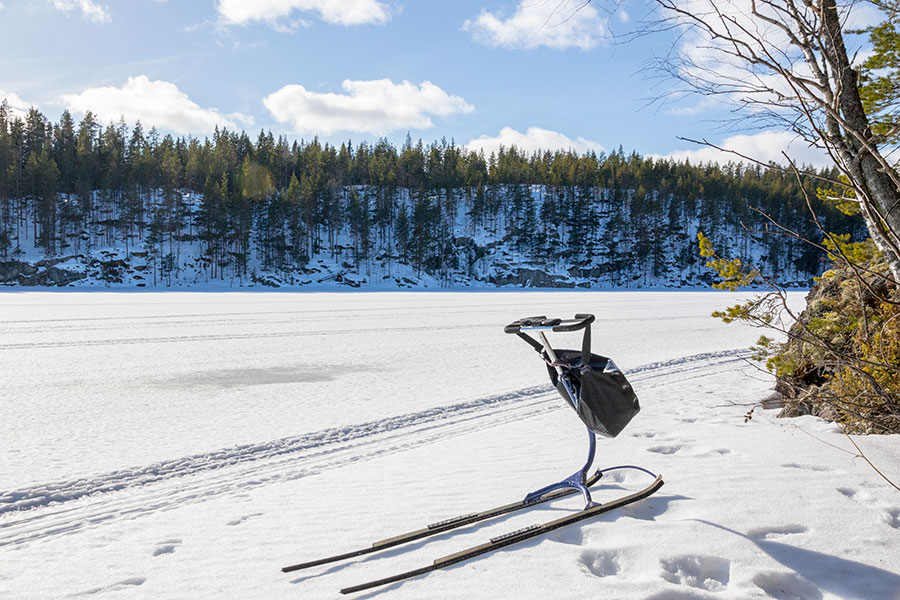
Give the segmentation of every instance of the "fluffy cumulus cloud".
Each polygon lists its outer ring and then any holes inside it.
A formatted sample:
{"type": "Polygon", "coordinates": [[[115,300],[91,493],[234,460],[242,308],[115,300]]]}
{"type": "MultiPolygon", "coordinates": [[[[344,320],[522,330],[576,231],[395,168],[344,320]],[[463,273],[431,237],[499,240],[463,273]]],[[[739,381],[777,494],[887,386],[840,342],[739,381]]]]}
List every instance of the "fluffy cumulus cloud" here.
{"type": "Polygon", "coordinates": [[[489,45],[519,49],[528,49],[543,46],[558,49],[575,47],[587,50],[597,45],[606,31],[606,21],[592,4],[579,0],[545,1],[521,0],[513,14],[504,18],[503,14],[482,10],[479,16],[464,23],[463,29],[469,31],[479,40],[489,45]]]}
{"type": "MultiPolygon", "coordinates": [[[[723,100],[747,107],[749,114],[766,115],[770,113],[792,116],[809,104],[811,92],[789,84],[780,72],[746,58],[749,54],[766,57],[797,77],[815,81],[817,77],[806,61],[803,51],[792,42],[798,27],[789,11],[776,2],[755,2],[751,0],[672,0],[680,13],[666,12],[672,23],[683,27],[677,60],[669,66],[676,69],[678,77],[703,93],[713,88],[723,100]],[[697,26],[696,17],[712,28],[697,26]]],[[[842,21],[848,29],[863,28],[883,21],[884,15],[870,3],[838,2],[842,21]]],[[[813,4],[798,2],[793,4],[799,18],[815,27],[820,21],[813,4]]],[[[859,37],[848,36],[846,40],[851,56],[858,51],[867,52],[858,45],[865,42],[859,37]]],[[[815,85],[810,87],[814,94],[818,96],[815,85]]]]}
{"type": "Polygon", "coordinates": [[[25,118],[24,117],[32,105],[24,100],[16,94],[12,92],[8,92],[0,89],[0,103],[5,99],[13,115],[25,118]]]}
{"type": "Polygon", "coordinates": [[[234,24],[245,24],[255,21],[262,21],[282,30],[285,26],[283,21],[296,12],[315,14],[325,22],[338,25],[347,26],[369,24],[383,24],[390,20],[391,14],[388,6],[376,0],[218,0],[216,7],[221,22],[227,25],[234,24]]]}
{"type": "Polygon", "coordinates": [[[737,162],[745,160],[731,152],[736,152],[751,159],[766,163],[773,162],[784,165],[788,164],[782,152],[784,152],[798,165],[810,164],[819,167],[826,167],[833,164],[824,151],[810,146],[791,132],[783,131],[765,131],[750,135],[742,134],[729,137],[717,145],[727,151],[723,151],[710,147],[703,147],[695,149],[675,151],[661,157],[681,161],[687,159],[693,163],[708,162],[726,163],[730,161],[737,162]]]}
{"type": "Polygon", "coordinates": [[[96,22],[101,23],[110,21],[110,15],[108,10],[105,6],[98,4],[92,0],[51,0],[52,6],[56,9],[68,14],[76,10],[80,12],[84,18],[96,22]]]}
{"type": "Polygon", "coordinates": [[[574,140],[558,132],[537,127],[529,127],[524,133],[509,127],[503,127],[498,136],[492,137],[484,135],[470,141],[466,146],[473,151],[483,150],[486,156],[493,152],[497,153],[501,146],[507,149],[514,146],[519,150],[529,154],[536,151],[573,150],[580,154],[592,151],[600,153],[604,149],[597,143],[581,137],[574,140]]]}
{"type": "Polygon", "coordinates": [[[276,121],[289,126],[296,134],[320,134],[327,135],[337,132],[354,132],[384,135],[394,131],[406,129],[426,129],[434,126],[431,117],[471,112],[474,108],[461,97],[449,94],[428,80],[418,85],[407,81],[396,84],[387,79],[363,81],[344,80],[342,86],[345,93],[318,93],[310,91],[300,85],[288,85],[266,97],[263,103],[276,121]]]}
{"type": "Polygon", "coordinates": [[[144,75],[129,78],[122,87],[107,86],[87,89],[78,94],[62,95],[61,102],[73,112],[82,113],[90,111],[106,122],[117,120],[122,116],[130,123],[140,120],[147,127],[154,126],[181,134],[202,134],[211,132],[217,126],[235,129],[253,124],[252,118],[238,113],[224,114],[214,109],[202,108],[193,101],[173,83],[151,79],[144,75]]]}

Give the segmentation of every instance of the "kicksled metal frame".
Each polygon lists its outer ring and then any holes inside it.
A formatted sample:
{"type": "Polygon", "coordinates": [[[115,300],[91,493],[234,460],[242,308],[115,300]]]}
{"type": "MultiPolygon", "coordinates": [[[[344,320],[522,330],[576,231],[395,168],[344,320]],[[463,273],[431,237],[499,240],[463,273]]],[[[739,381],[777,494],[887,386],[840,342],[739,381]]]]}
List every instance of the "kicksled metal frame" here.
{"type": "MultiPolygon", "coordinates": [[[[546,353],[551,365],[556,369],[559,379],[567,393],[569,403],[578,412],[580,399],[569,380],[568,376],[558,362],[557,356],[543,330],[566,331],[574,331],[585,328],[583,350],[590,349],[590,323],[594,320],[592,315],[576,315],[576,319],[590,316],[590,319],[585,318],[573,327],[561,327],[559,323],[554,325],[528,326],[519,326],[516,331],[507,331],[517,334],[540,352],[546,353]],[[542,344],[538,342],[522,331],[538,331],[542,344]]],[[[596,449],[596,434],[586,427],[589,439],[589,444],[587,460],[581,469],[564,479],[534,491],[525,496],[524,502],[531,503],[538,501],[547,494],[556,490],[573,489],[581,493],[585,503],[585,509],[601,505],[592,500],[591,494],[586,484],[588,474],[595,459],[596,449]]],[[[621,469],[634,469],[645,473],[655,478],[656,474],[641,467],[630,465],[621,465],[597,470],[599,474],[621,469]]]]}

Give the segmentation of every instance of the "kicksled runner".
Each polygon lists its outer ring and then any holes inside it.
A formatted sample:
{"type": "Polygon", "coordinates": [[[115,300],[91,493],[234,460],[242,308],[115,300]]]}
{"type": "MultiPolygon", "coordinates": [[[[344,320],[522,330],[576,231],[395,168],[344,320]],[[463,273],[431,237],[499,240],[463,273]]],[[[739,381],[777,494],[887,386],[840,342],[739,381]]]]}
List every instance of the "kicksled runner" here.
{"type": "Polygon", "coordinates": [[[560,498],[580,493],[585,503],[584,509],[551,521],[526,527],[491,539],[487,542],[438,559],[420,568],[342,589],[341,594],[350,594],[397,582],[444,568],[602,514],[641,500],[655,493],[663,484],[662,478],[642,467],[626,465],[598,469],[589,475],[596,451],[596,434],[610,438],[616,437],[640,410],[638,399],[624,375],[611,359],[591,353],[591,323],[596,319],[590,314],[576,314],[574,319],[549,319],[544,316],[524,318],[507,325],[503,331],[518,336],[534,348],[546,363],[551,382],[566,402],[573,408],[587,428],[589,445],[587,461],[580,470],[563,480],[530,493],[522,500],[490,509],[463,515],[431,524],[426,527],[376,542],[369,546],[348,552],[284,567],[282,571],[287,573],[367,555],[541,504],[560,498]],[[601,503],[595,502],[589,489],[607,472],[629,468],[642,472],[655,479],[647,487],[634,493],[601,503]],[[547,331],[568,332],[584,331],[581,350],[553,350],[545,333],[547,331]],[[528,331],[537,331],[539,340],[527,335],[528,331]]]}

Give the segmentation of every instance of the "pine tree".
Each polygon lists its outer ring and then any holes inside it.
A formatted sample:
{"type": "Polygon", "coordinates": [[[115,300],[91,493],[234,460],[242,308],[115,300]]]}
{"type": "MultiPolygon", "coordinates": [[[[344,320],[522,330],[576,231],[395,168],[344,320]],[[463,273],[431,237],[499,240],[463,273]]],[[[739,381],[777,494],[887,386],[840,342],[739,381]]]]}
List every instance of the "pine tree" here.
{"type": "MultiPolygon", "coordinates": [[[[685,220],[699,221],[716,244],[731,243],[744,255],[760,247],[740,226],[760,222],[755,206],[805,235],[812,233],[801,188],[814,197],[815,185],[772,170],[735,165],[713,166],[647,159],[618,150],[608,156],[567,152],[523,153],[512,147],[486,157],[444,139],[426,146],[409,138],[399,150],[386,141],[334,146],[317,141],[289,143],[262,131],[253,143],[246,133],[217,129],[211,139],[177,138],[120,121],[102,128],[90,112],[76,125],[67,111],[52,125],[35,109],[23,120],[0,102],[0,259],[10,257],[26,240],[51,253],[74,244],[76,252],[85,253],[98,244],[148,245],[157,282],[168,283],[180,267],[179,248],[199,238],[210,278],[243,277],[252,261],[291,277],[294,270],[322,251],[361,265],[374,257],[389,269],[395,256],[448,285],[460,267],[471,272],[477,260],[493,261],[493,249],[474,240],[503,232],[520,256],[554,269],[586,266],[612,283],[627,284],[637,275],[645,282],[671,276],[671,258],[679,255],[688,273],[697,261],[691,258],[693,231],[685,231],[685,220]],[[348,235],[353,246],[342,247],[348,235]],[[151,240],[144,233],[152,225],[151,240]]],[[[820,255],[802,249],[794,240],[770,244],[770,267],[811,273],[818,269],[820,255]]],[[[859,221],[826,207],[816,207],[834,227],[859,228],[859,221]]]]}
{"type": "Polygon", "coordinates": [[[301,214],[301,206],[302,198],[301,185],[295,173],[291,172],[288,188],[283,194],[285,202],[287,206],[290,236],[290,251],[291,259],[295,265],[305,265],[309,259],[303,240],[303,222],[301,214]]]}

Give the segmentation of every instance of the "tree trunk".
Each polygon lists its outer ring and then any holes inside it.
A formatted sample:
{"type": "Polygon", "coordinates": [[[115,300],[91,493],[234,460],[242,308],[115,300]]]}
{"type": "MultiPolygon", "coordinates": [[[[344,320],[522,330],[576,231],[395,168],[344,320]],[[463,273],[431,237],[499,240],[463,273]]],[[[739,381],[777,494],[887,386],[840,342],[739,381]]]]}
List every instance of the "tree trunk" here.
{"type": "Polygon", "coordinates": [[[896,182],[897,175],[880,154],[873,139],[872,131],[859,94],[857,73],[851,66],[843,40],[840,17],[835,0],[823,0],[821,16],[825,31],[824,39],[826,52],[835,72],[837,92],[837,104],[844,122],[840,128],[829,127],[829,131],[842,133],[838,139],[829,140],[843,159],[860,201],[863,215],[874,242],[885,254],[893,276],[900,282],[900,191],[896,182]]]}

